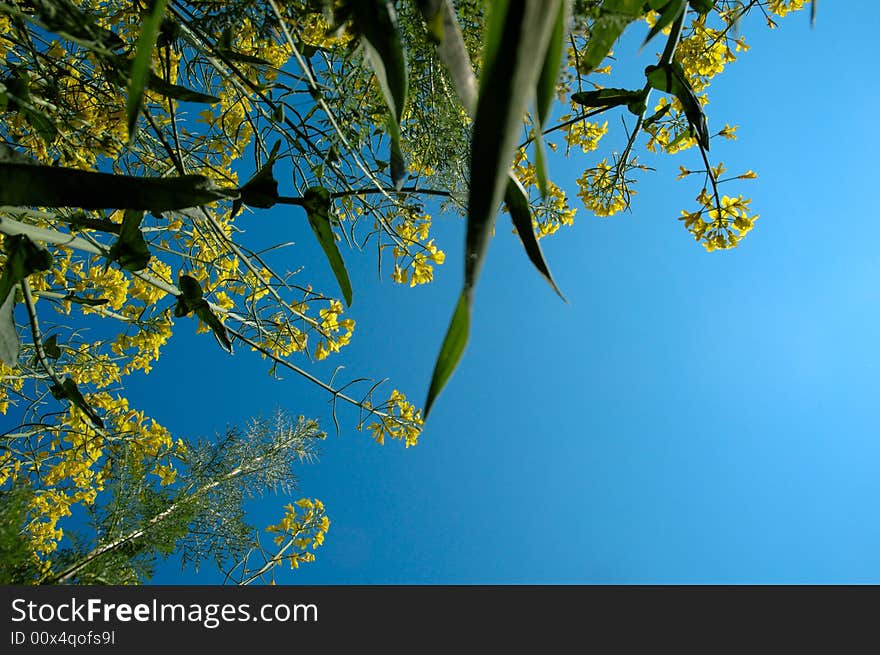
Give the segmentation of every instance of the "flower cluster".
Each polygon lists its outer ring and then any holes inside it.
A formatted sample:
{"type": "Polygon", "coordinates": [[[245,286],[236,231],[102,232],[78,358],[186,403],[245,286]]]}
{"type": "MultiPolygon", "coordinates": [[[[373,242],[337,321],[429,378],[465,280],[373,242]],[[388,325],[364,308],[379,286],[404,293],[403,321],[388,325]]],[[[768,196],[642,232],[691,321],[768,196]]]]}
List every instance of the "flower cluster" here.
{"type": "Polygon", "coordinates": [[[423,425],[421,410],[416,408],[414,404],[408,401],[404,394],[395,389],[391,394],[388,400],[383,406],[383,414],[374,414],[378,419],[367,426],[373,439],[383,446],[387,437],[404,441],[407,448],[416,445],[423,425]]]}
{"type": "Polygon", "coordinates": [[[680,219],[696,241],[701,242],[707,251],[721,250],[735,247],[742,238],[751,230],[759,216],[751,213],[750,200],[741,195],[734,197],[723,196],[718,200],[704,189],[696,196],[701,208],[692,212],[683,211],[680,219]]]}
{"type": "Polygon", "coordinates": [[[274,544],[282,548],[273,560],[276,565],[286,560],[292,568],[298,568],[301,563],[312,562],[315,558],[313,551],[322,545],[330,525],[330,519],[325,513],[324,503],[317,499],[304,498],[285,506],[286,513],[279,523],[267,527],[266,531],[275,535],[274,544]],[[287,551],[292,548],[292,552],[287,551]]]}

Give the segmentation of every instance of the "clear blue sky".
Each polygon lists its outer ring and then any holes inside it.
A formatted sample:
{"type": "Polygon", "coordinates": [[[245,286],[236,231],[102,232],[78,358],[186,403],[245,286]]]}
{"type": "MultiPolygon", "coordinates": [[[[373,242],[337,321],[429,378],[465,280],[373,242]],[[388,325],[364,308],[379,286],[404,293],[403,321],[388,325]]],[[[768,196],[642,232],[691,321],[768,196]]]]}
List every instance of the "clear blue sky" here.
{"type": "MultiPolygon", "coordinates": [[[[204,436],[278,407],[319,418],[330,433],[319,463],[300,468],[300,494],[323,498],[333,525],[315,563],[280,575],[278,582],[296,584],[410,583],[880,583],[880,434],[876,422],[880,387],[880,260],[877,255],[875,64],[880,19],[873,2],[820,2],[816,30],[809,30],[807,11],[787,18],[771,33],[756,14],[743,28],[752,49],[715,81],[711,91],[710,128],[739,124],[738,142],[713,142],[713,159],[738,172],[752,167],[761,177],[729,189],[752,196],[759,223],[736,251],[705,254],[675,218],[692,204],[700,181],[675,181],[678,164],[699,168],[698,152],[647,159],[658,173],[643,176],[630,214],[600,221],[580,209],[575,226],[542,242],[553,270],[571,304],[563,304],[531,268],[505,223],[493,242],[477,296],[472,338],[463,362],[437,404],[418,447],[406,450],[396,441],[381,448],[353,429],[354,414],[342,414],[342,434],[333,435],[326,395],[292,374],[273,382],[265,363],[241,347],[233,358],[223,356],[209,336],[193,338],[184,322],[151,375],[133,381],[130,397],[175,433],[204,436]],[[187,405],[168,400],[176,393],[187,393],[187,405]]],[[[349,374],[388,377],[420,403],[460,285],[464,223],[453,216],[435,216],[439,240],[449,256],[432,286],[410,290],[376,278],[375,252],[345,253],[355,286],[356,338],[340,360],[349,374]]],[[[244,218],[255,237],[298,241],[289,254],[317,287],[336,288],[298,209],[289,207],[244,218]]],[[[154,579],[155,583],[214,583],[220,579],[208,568],[195,577],[171,560],[154,579]]],[[[286,499],[268,498],[252,506],[255,526],[278,521],[286,499]]],[[[587,161],[555,161],[551,174],[575,195],[574,180],[587,161]]],[[[636,49],[644,26],[616,50],[622,58],[636,49]]]]}

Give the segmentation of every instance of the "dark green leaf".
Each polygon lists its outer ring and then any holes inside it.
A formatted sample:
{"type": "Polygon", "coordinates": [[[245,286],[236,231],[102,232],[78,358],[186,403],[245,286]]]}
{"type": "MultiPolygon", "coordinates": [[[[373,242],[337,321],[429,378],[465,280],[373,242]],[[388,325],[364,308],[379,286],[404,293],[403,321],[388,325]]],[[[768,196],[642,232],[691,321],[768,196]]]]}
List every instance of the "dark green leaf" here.
{"type": "Polygon", "coordinates": [[[234,200],[232,206],[232,217],[236,216],[242,204],[260,208],[270,208],[276,203],[279,197],[278,190],[278,183],[273,174],[273,168],[281,142],[279,139],[274,145],[266,161],[256,173],[239,190],[239,197],[234,200]]]}
{"type": "Polygon", "coordinates": [[[65,399],[83,411],[90,419],[94,425],[100,428],[104,427],[103,421],[97,414],[88,404],[79,390],[74,380],[68,377],[60,384],[53,384],[50,388],[52,395],[59,400],[65,399]]]}
{"type": "Polygon", "coordinates": [[[101,306],[109,303],[109,299],[103,298],[97,298],[79,297],[72,294],[67,294],[63,299],[63,300],[72,302],[76,304],[91,306],[101,306]]]}
{"type": "Polygon", "coordinates": [[[397,22],[397,18],[393,3],[388,0],[354,0],[348,4],[355,29],[361,37],[367,61],[373,70],[396,129],[390,129],[392,156],[392,179],[395,187],[399,189],[403,183],[406,172],[401,154],[399,128],[406,102],[408,82],[405,56],[397,22]]]}
{"type": "Polygon", "coordinates": [[[177,297],[177,303],[174,313],[176,317],[182,317],[188,315],[198,307],[200,303],[204,302],[202,290],[199,281],[188,275],[180,275],[178,282],[178,286],[181,292],[177,297]]]}
{"type": "Polygon", "coordinates": [[[623,105],[628,105],[644,101],[646,94],[643,90],[631,90],[616,88],[605,88],[603,89],[586,92],[580,92],[572,94],[571,100],[584,106],[591,107],[611,107],[623,105]]]}
{"type": "Polygon", "coordinates": [[[673,23],[687,7],[687,0],[669,0],[660,11],[660,16],[654,26],[651,28],[642,45],[643,47],[665,28],[673,23]]]}
{"type": "Polygon", "coordinates": [[[588,74],[600,65],[607,55],[628,24],[640,17],[643,13],[643,0],[606,0],[602,3],[598,17],[593,22],[587,47],[581,58],[581,74],[588,74]]]}
{"type": "Polygon", "coordinates": [[[61,355],[61,351],[57,343],[57,334],[54,334],[43,341],[42,345],[45,355],[50,359],[58,359],[61,355]]]}
{"type": "Polygon", "coordinates": [[[705,14],[711,11],[714,7],[714,0],[689,0],[690,6],[697,12],[701,14],[705,14]]]}
{"type": "Polygon", "coordinates": [[[175,317],[183,317],[192,313],[210,328],[218,342],[227,352],[232,352],[232,344],[227,330],[220,320],[211,309],[209,304],[204,298],[200,283],[194,278],[188,275],[181,275],[178,281],[178,286],[181,292],[177,297],[177,301],[174,312],[175,317]]]}
{"type": "Polygon", "coordinates": [[[6,261],[0,276],[0,297],[5,300],[19,282],[35,272],[50,270],[53,258],[49,251],[39,247],[35,244],[25,235],[5,236],[5,243],[6,261]]]}
{"type": "Polygon", "coordinates": [[[167,0],[153,0],[151,11],[144,18],[137,44],[135,56],[131,67],[126,108],[129,134],[129,142],[133,139],[138,115],[142,105],[143,97],[150,75],[152,63],[152,52],[158,37],[167,0]]]}
{"type": "Polygon", "coordinates": [[[527,193],[518,180],[511,173],[505,193],[504,202],[510,214],[514,226],[523,244],[529,259],[558,295],[565,301],[565,298],[553,279],[534,231],[527,193]]]}
{"type": "Polygon", "coordinates": [[[136,271],[143,270],[147,265],[151,257],[149,248],[140,229],[140,224],[143,218],[144,212],[137,210],[126,210],[120,230],[120,235],[111,248],[108,257],[108,264],[117,261],[123,270],[136,271]]]}
{"type": "Polygon", "coordinates": [[[424,418],[427,419],[434,402],[444,387],[457,366],[468,342],[471,307],[471,301],[468,293],[465,289],[461,294],[436,361],[425,405],[424,418]]]}
{"type": "Polygon", "coordinates": [[[457,94],[468,115],[473,116],[476,110],[477,98],[477,82],[469,56],[462,34],[457,22],[455,11],[450,0],[419,0],[418,4],[424,19],[429,26],[441,18],[443,23],[442,39],[437,48],[438,54],[450,74],[457,94]]]}
{"type": "Polygon", "coordinates": [[[352,288],[344,262],[338,249],[330,223],[330,212],[331,200],[329,191],[322,187],[311,187],[305,191],[303,206],[306,210],[309,223],[319,242],[330,264],[348,306],[352,304],[352,288]]]}
{"type": "Polygon", "coordinates": [[[215,96],[195,91],[179,85],[169,83],[154,73],[150,72],[148,83],[149,89],[166,97],[186,102],[213,104],[220,102],[219,98],[215,96]]]}
{"type": "Polygon", "coordinates": [[[567,3],[560,2],[555,21],[536,88],[536,104],[537,124],[534,129],[536,164],[536,177],[541,196],[546,197],[548,190],[548,172],[546,152],[542,132],[548,121],[550,112],[556,93],[556,84],[561,65],[567,16],[567,3]]]}
{"type": "Polygon", "coordinates": [[[646,128],[652,125],[656,122],[660,120],[667,114],[671,111],[673,105],[669,104],[665,104],[657,111],[645,120],[642,127],[646,128]]]}
{"type": "Polygon", "coordinates": [[[70,0],[26,0],[25,4],[33,10],[35,15],[46,28],[64,38],[68,38],[86,47],[114,50],[122,47],[125,43],[118,35],[98,25],[95,17],[81,10],[70,0]]]}
{"type": "Polygon", "coordinates": [[[488,241],[494,227],[498,207],[507,187],[513,155],[522,125],[522,117],[534,95],[544,60],[531,55],[536,52],[546,53],[559,10],[560,1],[527,0],[523,2],[492,2],[483,61],[483,72],[474,122],[471,163],[465,260],[465,277],[464,286],[436,364],[426,404],[426,414],[456,367],[467,342],[474,289],[488,246],[488,241]]]}
{"type": "Polygon", "coordinates": [[[698,141],[704,150],[709,150],[709,133],[706,118],[699,100],[690,85],[679,62],[671,62],[671,63],[659,66],[650,65],[646,69],[646,77],[653,88],[675,95],[681,103],[687,118],[696,133],[698,141]]]}
{"type": "Polygon", "coordinates": [[[548,191],[548,180],[546,148],[540,126],[536,126],[534,137],[535,149],[534,147],[536,179],[537,184],[542,197],[546,198],[548,191]]]}
{"type": "Polygon", "coordinates": [[[561,67],[566,32],[567,12],[567,3],[560,2],[555,23],[551,34],[543,64],[538,80],[536,94],[536,102],[538,119],[542,127],[547,125],[551,108],[556,95],[556,87],[561,67]]]}
{"type": "Polygon", "coordinates": [[[555,23],[560,2],[529,0],[525,2],[493,3],[488,29],[489,37],[484,58],[484,66],[473,133],[466,245],[465,285],[468,289],[474,286],[480,271],[494,225],[498,207],[506,189],[510,167],[522,125],[522,118],[532,98],[543,63],[542,59],[530,55],[535,52],[545,52],[555,23]]]}
{"type": "Polygon", "coordinates": [[[17,362],[20,350],[20,342],[14,320],[14,312],[15,292],[13,288],[6,296],[2,303],[0,303],[0,359],[6,366],[13,367],[17,362]]]}
{"type": "Polygon", "coordinates": [[[127,176],[93,172],[70,168],[19,164],[0,162],[0,205],[55,207],[78,207],[86,209],[133,209],[157,212],[199,206],[230,197],[231,192],[219,189],[211,179],[200,175],[160,178],[127,176]]]}
{"type": "Polygon", "coordinates": [[[429,38],[434,45],[438,45],[442,43],[446,37],[445,32],[444,5],[446,0],[417,0],[416,3],[423,16],[429,38]]]}
{"type": "Polygon", "coordinates": [[[232,353],[232,343],[225,327],[219,319],[210,308],[207,301],[203,301],[201,305],[195,309],[196,316],[204,323],[209,326],[218,342],[228,352],[232,353]]]}

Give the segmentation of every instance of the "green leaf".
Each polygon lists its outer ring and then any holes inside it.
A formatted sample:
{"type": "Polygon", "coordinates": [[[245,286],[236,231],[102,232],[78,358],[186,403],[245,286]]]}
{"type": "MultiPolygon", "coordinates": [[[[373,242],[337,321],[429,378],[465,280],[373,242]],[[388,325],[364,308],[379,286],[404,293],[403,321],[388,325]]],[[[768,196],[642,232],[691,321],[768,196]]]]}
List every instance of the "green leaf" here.
{"type": "Polygon", "coordinates": [[[352,289],[349,277],[343,260],[337,247],[335,238],[331,228],[330,213],[331,199],[329,191],[325,187],[313,186],[305,191],[303,205],[306,210],[309,223],[330,264],[348,306],[352,304],[352,289]]]}
{"type": "Polygon", "coordinates": [[[536,175],[538,186],[542,197],[546,197],[548,190],[548,172],[546,151],[543,136],[543,130],[549,120],[549,116],[556,93],[556,84],[561,65],[567,15],[566,3],[559,3],[556,21],[553,28],[536,88],[536,105],[537,123],[534,128],[536,175]]]}
{"type": "Polygon", "coordinates": [[[505,204],[511,216],[512,222],[523,244],[529,259],[558,295],[564,300],[566,299],[554,281],[544,257],[538,240],[534,231],[527,193],[519,181],[511,174],[509,178],[504,198],[505,204]]]}
{"type": "Polygon", "coordinates": [[[119,237],[108,252],[108,265],[112,262],[118,262],[122,269],[132,271],[139,271],[145,269],[151,257],[149,248],[140,229],[140,224],[143,218],[144,212],[136,210],[125,210],[119,237]]]}
{"type": "Polygon", "coordinates": [[[418,0],[418,4],[428,28],[442,19],[442,39],[437,46],[438,55],[450,74],[456,92],[468,115],[472,117],[476,111],[477,97],[477,84],[476,79],[451,0],[418,0]]]}
{"type": "Polygon", "coordinates": [[[53,258],[49,251],[39,247],[35,244],[25,235],[5,236],[5,245],[6,259],[0,279],[0,297],[5,300],[19,282],[35,272],[49,270],[52,264],[53,258]]]}
{"type": "Polygon", "coordinates": [[[100,428],[104,427],[103,421],[91,407],[87,403],[74,380],[68,377],[60,384],[53,384],[50,388],[52,395],[59,400],[65,399],[83,411],[90,419],[94,425],[100,428]]]}
{"type": "Polygon", "coordinates": [[[273,174],[273,168],[281,142],[279,139],[274,145],[266,161],[261,167],[239,190],[239,196],[232,203],[232,217],[236,216],[242,204],[260,208],[270,208],[276,203],[279,197],[278,190],[278,183],[273,174]]]}
{"type": "Polygon", "coordinates": [[[475,286],[494,226],[498,208],[507,187],[511,163],[522,124],[522,117],[535,95],[538,80],[544,63],[543,59],[532,56],[535,52],[546,53],[562,1],[526,0],[522,2],[492,2],[483,61],[483,71],[473,130],[466,244],[464,286],[436,364],[426,404],[426,414],[453,372],[464,350],[468,337],[471,306],[475,286]]]}
{"type": "Polygon", "coordinates": [[[599,15],[593,22],[587,47],[584,52],[581,59],[581,73],[587,75],[599,66],[608,54],[629,23],[640,17],[643,13],[643,0],[605,0],[601,6],[599,15]]]}
{"type": "Polygon", "coordinates": [[[547,124],[551,108],[556,95],[556,87],[561,67],[566,33],[567,11],[567,3],[560,2],[557,14],[538,81],[536,93],[536,102],[538,119],[542,127],[547,124]]]}
{"type": "Polygon", "coordinates": [[[109,303],[109,299],[103,298],[97,298],[79,297],[69,293],[63,298],[63,300],[72,302],[78,304],[89,306],[101,306],[109,303]]]}
{"type": "Polygon", "coordinates": [[[207,301],[203,301],[201,305],[195,309],[196,316],[204,323],[209,326],[218,342],[227,352],[232,353],[233,347],[227,331],[225,327],[216,315],[210,308],[207,301]]]}
{"type": "Polygon", "coordinates": [[[401,153],[399,128],[407,98],[408,82],[405,56],[397,22],[397,17],[393,4],[390,0],[354,0],[348,4],[355,29],[361,37],[367,62],[373,70],[391,116],[389,123],[389,132],[392,153],[391,170],[392,180],[396,188],[401,188],[406,174],[406,170],[401,153]],[[394,124],[394,129],[390,124],[392,120],[394,124]]]}
{"type": "Polygon", "coordinates": [[[540,124],[536,125],[534,135],[535,149],[534,147],[536,179],[540,194],[545,199],[548,192],[548,171],[546,149],[540,124]]]}
{"type": "Polygon", "coordinates": [[[586,92],[579,92],[572,94],[571,99],[572,101],[587,107],[613,107],[615,106],[636,104],[644,101],[646,94],[644,90],[631,90],[616,88],[605,88],[603,89],[586,92]]]}
{"type": "Polygon", "coordinates": [[[0,359],[6,366],[13,367],[17,362],[20,350],[20,342],[14,320],[14,301],[15,292],[13,288],[7,295],[0,306],[0,359]]]}
{"type": "Polygon", "coordinates": [[[429,39],[435,45],[440,45],[446,37],[445,28],[445,15],[444,8],[445,0],[416,0],[416,3],[423,16],[429,39]]]}
{"type": "Polygon", "coordinates": [[[670,62],[672,63],[657,66],[653,65],[647,67],[645,71],[648,82],[654,88],[675,95],[682,104],[686,117],[696,133],[698,141],[704,150],[709,150],[709,134],[707,121],[700,102],[690,85],[679,62],[670,62]]]}
{"type": "Polygon", "coordinates": [[[117,35],[111,31],[99,26],[96,21],[95,17],[81,10],[70,0],[28,0],[27,5],[33,10],[35,15],[48,30],[90,49],[105,49],[114,50],[124,46],[124,41],[117,35]]]}
{"type": "Polygon", "coordinates": [[[57,360],[61,355],[61,351],[57,343],[57,334],[54,334],[43,341],[42,345],[45,355],[50,359],[57,360]]]}
{"type": "Polygon", "coordinates": [[[235,193],[221,189],[209,178],[199,175],[160,178],[117,175],[69,168],[0,162],[0,205],[54,207],[77,207],[87,209],[131,209],[157,212],[199,206],[230,197],[235,193]]]}
{"type": "Polygon", "coordinates": [[[128,123],[129,139],[130,143],[134,138],[137,119],[143,100],[143,95],[150,77],[152,61],[152,52],[158,37],[167,0],[153,0],[152,8],[143,21],[136,48],[135,56],[131,66],[130,79],[126,108],[128,123]]]}
{"type": "Polygon", "coordinates": [[[169,83],[151,71],[147,85],[149,89],[166,97],[186,102],[213,104],[220,102],[218,97],[192,90],[182,86],[169,83]]]}
{"type": "Polygon", "coordinates": [[[673,105],[669,104],[665,104],[658,110],[644,121],[643,128],[647,128],[663,118],[667,114],[671,111],[673,105]]]}
{"type": "Polygon", "coordinates": [[[200,284],[195,278],[184,274],[179,277],[178,284],[181,294],[177,296],[177,303],[173,314],[177,317],[186,316],[192,312],[204,301],[203,294],[200,284]]]}
{"type": "Polygon", "coordinates": [[[192,313],[210,328],[218,342],[227,352],[232,353],[232,344],[227,330],[220,320],[211,309],[209,304],[204,298],[200,283],[194,278],[188,275],[181,275],[178,281],[178,286],[181,292],[177,297],[177,301],[174,311],[175,317],[183,317],[192,313]]]}
{"type": "Polygon", "coordinates": [[[711,11],[714,7],[714,0],[689,0],[690,6],[696,11],[701,14],[705,14],[711,11]]]}
{"type": "Polygon", "coordinates": [[[510,167],[522,125],[522,118],[533,96],[543,63],[542,59],[530,55],[535,52],[545,52],[556,21],[560,2],[529,0],[523,2],[505,2],[493,3],[488,27],[489,39],[484,57],[484,66],[473,132],[466,245],[465,288],[474,287],[480,271],[494,225],[498,208],[507,186],[510,167]]]}
{"type": "Polygon", "coordinates": [[[433,404],[457,366],[466,347],[468,341],[471,309],[471,301],[467,290],[463,290],[460,296],[436,361],[425,405],[424,418],[427,419],[433,404]]]}
{"type": "Polygon", "coordinates": [[[642,49],[646,45],[658,34],[664,29],[675,21],[687,7],[687,0],[669,0],[660,11],[660,16],[655,24],[650,30],[642,44],[642,49]]]}

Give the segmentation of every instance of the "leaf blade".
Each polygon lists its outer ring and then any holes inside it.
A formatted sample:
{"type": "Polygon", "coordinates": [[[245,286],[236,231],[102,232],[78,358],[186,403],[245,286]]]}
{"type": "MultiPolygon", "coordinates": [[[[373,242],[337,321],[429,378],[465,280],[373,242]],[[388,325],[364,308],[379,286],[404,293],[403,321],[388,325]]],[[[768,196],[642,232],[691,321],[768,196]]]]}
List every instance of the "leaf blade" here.
{"type": "Polygon", "coordinates": [[[15,293],[13,288],[7,295],[5,299],[0,306],[0,359],[7,367],[14,367],[17,363],[20,351],[20,342],[14,320],[14,299],[15,293]]]}
{"type": "Polygon", "coordinates": [[[344,296],[347,307],[352,305],[352,286],[344,262],[336,244],[334,235],[330,226],[330,195],[328,190],[323,187],[310,187],[304,194],[303,206],[306,210],[309,223],[330,265],[344,296]]]}
{"type": "Polygon", "coordinates": [[[137,118],[143,103],[143,97],[151,71],[152,52],[157,40],[167,0],[155,0],[152,9],[143,22],[138,40],[134,59],[131,66],[130,77],[126,107],[129,137],[129,143],[134,139],[137,118]]]}
{"type": "Polygon", "coordinates": [[[527,193],[519,181],[511,173],[505,193],[504,201],[510,214],[513,224],[531,262],[563,301],[567,301],[552,276],[533,228],[527,193]]]}
{"type": "Polygon", "coordinates": [[[391,174],[393,183],[398,190],[402,187],[406,174],[406,170],[400,145],[400,126],[408,94],[408,78],[405,55],[397,23],[397,17],[392,3],[388,0],[362,1],[350,2],[354,24],[362,39],[366,59],[373,70],[390,114],[389,128],[392,156],[391,174]],[[394,125],[391,129],[391,120],[394,125]]]}
{"type": "Polygon", "coordinates": [[[127,209],[157,212],[193,207],[229,198],[234,194],[228,190],[219,189],[210,178],[198,175],[158,178],[108,174],[70,168],[0,162],[0,205],[55,207],[78,207],[86,209],[127,209]]]}
{"type": "Polygon", "coordinates": [[[467,291],[463,289],[461,293],[435,364],[424,409],[424,416],[426,420],[437,398],[456,368],[465,350],[469,337],[471,306],[471,299],[467,291]]]}

